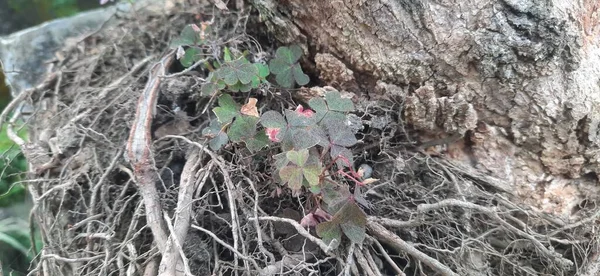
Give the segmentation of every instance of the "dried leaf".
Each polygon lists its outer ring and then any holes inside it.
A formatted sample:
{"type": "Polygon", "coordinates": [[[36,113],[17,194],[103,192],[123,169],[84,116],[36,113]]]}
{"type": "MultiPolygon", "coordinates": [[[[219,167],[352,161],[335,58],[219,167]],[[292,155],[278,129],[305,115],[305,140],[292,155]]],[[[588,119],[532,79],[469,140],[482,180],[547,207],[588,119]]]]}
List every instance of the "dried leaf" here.
{"type": "Polygon", "coordinates": [[[260,117],[256,106],[257,100],[256,98],[249,98],[248,103],[242,106],[240,112],[243,114],[256,117],[260,117]]]}
{"type": "Polygon", "coordinates": [[[214,3],[217,8],[221,10],[228,10],[227,5],[221,0],[214,0],[214,3]]]}
{"type": "Polygon", "coordinates": [[[362,181],[362,183],[366,185],[371,184],[375,182],[379,181],[379,179],[371,178],[369,178],[362,181]]]}

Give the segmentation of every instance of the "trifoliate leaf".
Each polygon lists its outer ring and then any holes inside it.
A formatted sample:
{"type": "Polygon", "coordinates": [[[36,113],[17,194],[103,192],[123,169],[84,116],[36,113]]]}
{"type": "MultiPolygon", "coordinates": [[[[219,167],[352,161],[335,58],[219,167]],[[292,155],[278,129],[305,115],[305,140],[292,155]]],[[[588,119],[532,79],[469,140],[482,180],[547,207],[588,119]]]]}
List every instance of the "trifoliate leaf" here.
{"type": "Polygon", "coordinates": [[[267,135],[263,132],[257,132],[254,137],[245,140],[246,147],[252,152],[254,153],[258,151],[267,146],[269,141],[267,135]]]}
{"type": "Polygon", "coordinates": [[[214,73],[210,72],[208,77],[207,80],[208,82],[202,85],[201,91],[201,95],[204,96],[213,96],[226,87],[225,83],[220,79],[216,77],[214,73]]]}
{"type": "Polygon", "coordinates": [[[302,50],[297,44],[289,47],[280,47],[276,52],[276,57],[269,63],[270,71],[275,74],[277,83],[282,86],[288,88],[292,88],[296,82],[300,85],[304,85],[309,82],[309,78],[303,71],[298,61],[302,55],[302,50]]]}
{"type": "Polygon", "coordinates": [[[213,111],[217,117],[219,121],[223,124],[227,124],[231,122],[239,113],[240,109],[239,105],[237,104],[229,94],[224,94],[219,97],[218,102],[219,106],[213,109],[213,111]]]}
{"type": "Polygon", "coordinates": [[[180,35],[171,42],[170,47],[174,49],[180,46],[188,46],[199,45],[204,41],[201,36],[202,31],[196,24],[190,24],[185,26],[180,35]]]}
{"type": "Polygon", "coordinates": [[[303,177],[302,168],[300,168],[296,166],[286,166],[279,171],[279,175],[284,182],[287,183],[292,190],[299,190],[302,186],[303,177]]]}
{"type": "Polygon", "coordinates": [[[222,126],[223,125],[216,120],[213,120],[208,127],[204,128],[202,131],[203,136],[210,139],[209,142],[209,147],[213,150],[218,150],[228,142],[228,138],[227,134],[223,131],[222,126]]]}
{"type": "Polygon", "coordinates": [[[222,78],[227,85],[235,85],[238,81],[242,84],[248,84],[252,81],[253,77],[257,76],[259,72],[257,67],[250,63],[243,57],[236,60],[230,62],[226,62],[219,70],[219,77],[222,78]]]}
{"type": "Polygon", "coordinates": [[[287,159],[296,165],[300,167],[303,167],[308,159],[309,155],[309,153],[308,149],[301,149],[303,150],[296,151],[292,150],[287,152],[286,155],[287,159]]]}
{"type": "Polygon", "coordinates": [[[340,92],[336,91],[330,91],[325,94],[325,99],[330,110],[335,111],[343,112],[347,112],[354,111],[354,105],[351,99],[343,98],[341,96],[340,92]]]}
{"type": "Polygon", "coordinates": [[[244,115],[240,115],[235,117],[235,119],[229,128],[228,132],[229,139],[234,142],[239,142],[253,137],[256,133],[256,127],[259,119],[256,117],[244,115]]]}
{"type": "Polygon", "coordinates": [[[193,65],[197,61],[201,60],[201,55],[202,53],[200,49],[195,47],[191,47],[187,49],[186,49],[184,54],[180,61],[183,67],[189,67],[193,65]]]}
{"type": "Polygon", "coordinates": [[[317,225],[316,228],[317,235],[319,235],[322,239],[325,244],[329,245],[331,249],[335,249],[340,244],[342,231],[338,223],[331,221],[323,222],[317,225]]]}

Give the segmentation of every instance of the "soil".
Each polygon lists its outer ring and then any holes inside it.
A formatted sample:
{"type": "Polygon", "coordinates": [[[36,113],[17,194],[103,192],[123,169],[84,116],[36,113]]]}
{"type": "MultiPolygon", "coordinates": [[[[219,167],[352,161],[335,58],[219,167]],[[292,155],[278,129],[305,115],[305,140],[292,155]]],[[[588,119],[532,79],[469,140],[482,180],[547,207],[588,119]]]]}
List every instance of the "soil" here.
{"type": "MultiPolygon", "coordinates": [[[[322,90],[339,89],[352,97],[358,111],[350,117],[360,143],[354,147],[355,165],[370,164],[377,182],[364,187],[343,183],[365,195],[363,210],[368,215],[367,238],[363,245],[354,245],[344,238],[336,250],[325,253],[318,242],[307,237],[306,232],[319,240],[312,227],[303,232],[294,227],[308,211],[310,199],[306,194],[296,195],[274,180],[273,156],[278,153],[274,147],[252,154],[241,145],[229,144],[213,156],[200,150],[206,142],[200,130],[209,122],[214,98],[200,96],[200,88],[208,72],[198,69],[183,75],[161,78],[160,93],[151,127],[150,163],[154,168],[151,180],[139,178],[140,168],[126,151],[131,130],[136,124],[141,96],[157,61],[169,54],[168,42],[187,24],[213,19],[214,40],[209,44],[217,57],[224,45],[237,52],[249,51],[255,59],[273,56],[277,45],[264,30],[256,15],[247,7],[244,12],[226,12],[197,5],[182,7],[172,14],[147,16],[138,14],[118,25],[102,31],[61,52],[55,66],[56,72],[45,86],[32,92],[30,99],[38,111],[29,119],[30,141],[24,149],[32,165],[30,190],[36,203],[32,213],[45,245],[33,267],[43,275],[124,274],[131,271],[140,275],[158,267],[160,246],[152,228],[153,218],[147,216],[148,203],[143,185],[150,183],[158,195],[160,218],[179,216],[180,188],[188,181],[195,181],[191,213],[191,225],[180,242],[191,275],[249,275],[285,273],[293,275],[414,275],[573,275],[584,272],[598,245],[592,226],[584,221],[566,221],[522,204],[509,186],[500,180],[453,161],[451,148],[442,143],[423,149],[413,142],[417,133],[404,123],[406,94],[385,83],[377,83],[377,92],[362,91],[353,74],[332,56],[320,55],[303,59],[313,84],[300,90],[266,87],[250,92],[259,99],[260,108],[293,108],[322,90]],[[272,217],[294,220],[295,224],[272,217]]],[[[593,204],[580,206],[580,217],[598,218],[598,209],[593,204]]],[[[183,71],[183,67],[176,61],[168,69],[167,75],[183,71]]],[[[233,95],[240,103],[249,95],[238,93],[233,95]]]]}

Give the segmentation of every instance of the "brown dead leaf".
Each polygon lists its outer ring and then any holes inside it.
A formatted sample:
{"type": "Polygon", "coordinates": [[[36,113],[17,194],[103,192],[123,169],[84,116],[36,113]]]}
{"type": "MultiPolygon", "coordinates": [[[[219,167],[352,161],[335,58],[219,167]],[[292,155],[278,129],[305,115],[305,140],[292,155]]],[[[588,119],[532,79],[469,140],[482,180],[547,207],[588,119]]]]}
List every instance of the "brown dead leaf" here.
{"type": "Polygon", "coordinates": [[[256,98],[249,98],[248,103],[242,106],[240,111],[242,114],[256,117],[260,117],[256,106],[257,100],[256,98]]]}
{"type": "Polygon", "coordinates": [[[214,0],[215,5],[218,9],[223,10],[228,10],[227,6],[226,5],[222,0],[214,0]]]}
{"type": "Polygon", "coordinates": [[[380,179],[371,178],[369,178],[364,180],[361,182],[365,185],[371,184],[379,180],[380,179]]]}

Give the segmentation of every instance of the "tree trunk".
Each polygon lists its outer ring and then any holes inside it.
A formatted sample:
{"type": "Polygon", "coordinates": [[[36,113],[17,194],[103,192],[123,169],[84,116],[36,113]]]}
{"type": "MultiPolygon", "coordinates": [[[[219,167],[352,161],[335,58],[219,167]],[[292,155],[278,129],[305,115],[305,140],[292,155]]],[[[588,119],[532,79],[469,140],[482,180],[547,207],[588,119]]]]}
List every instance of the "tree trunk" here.
{"type": "Polygon", "coordinates": [[[377,92],[406,93],[405,121],[420,133],[421,139],[448,143],[442,137],[461,138],[449,145],[451,156],[512,184],[520,196],[534,206],[559,215],[568,216],[584,198],[595,199],[597,174],[600,170],[599,140],[598,135],[600,92],[599,4],[593,0],[568,1],[514,0],[454,1],[450,0],[426,1],[381,0],[377,1],[253,0],[271,30],[282,43],[303,42],[315,58],[322,83],[377,98],[382,96],[377,92]],[[352,72],[358,86],[329,77],[332,63],[345,66],[352,72]]]}

